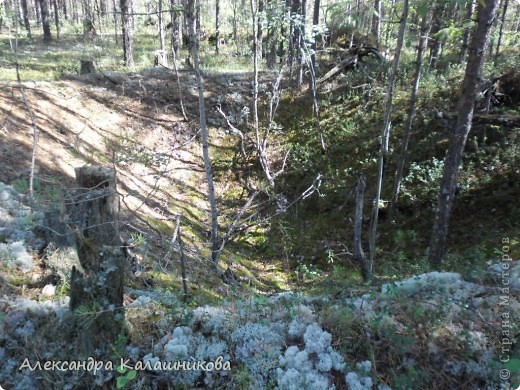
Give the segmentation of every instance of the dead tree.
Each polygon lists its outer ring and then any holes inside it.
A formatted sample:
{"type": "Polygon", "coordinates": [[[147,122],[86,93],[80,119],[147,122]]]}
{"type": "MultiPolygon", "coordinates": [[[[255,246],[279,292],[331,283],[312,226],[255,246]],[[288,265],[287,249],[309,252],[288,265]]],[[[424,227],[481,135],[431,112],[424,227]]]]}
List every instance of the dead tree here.
{"type": "Polygon", "coordinates": [[[339,74],[340,72],[356,68],[364,62],[364,58],[371,55],[382,61],[382,58],[377,48],[369,46],[357,46],[355,45],[348,49],[346,57],[334,67],[326,73],[323,77],[316,81],[316,85],[320,85],[339,74]]]}
{"type": "Polygon", "coordinates": [[[118,221],[119,215],[119,198],[116,191],[115,170],[98,166],[85,166],[76,169],[76,179],[79,189],[74,197],[74,209],[75,215],[71,216],[71,229],[74,234],[78,251],[79,267],[73,266],[70,284],[70,309],[76,316],[78,351],[85,356],[92,356],[96,349],[103,351],[119,337],[124,331],[123,286],[127,263],[119,235],[118,221]]]}

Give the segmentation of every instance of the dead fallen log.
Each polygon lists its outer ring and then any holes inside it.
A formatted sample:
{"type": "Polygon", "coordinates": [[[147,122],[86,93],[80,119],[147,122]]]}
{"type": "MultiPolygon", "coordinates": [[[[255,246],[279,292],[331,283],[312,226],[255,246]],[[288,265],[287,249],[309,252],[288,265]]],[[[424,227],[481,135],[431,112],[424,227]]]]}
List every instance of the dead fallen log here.
{"type": "Polygon", "coordinates": [[[377,49],[373,47],[369,46],[361,46],[357,47],[355,46],[348,50],[347,57],[334,67],[330,70],[321,78],[317,80],[316,84],[319,85],[325,82],[334,77],[341,72],[349,69],[353,69],[359,66],[359,64],[364,62],[364,58],[371,55],[376,57],[378,60],[382,61],[382,57],[377,49]]]}

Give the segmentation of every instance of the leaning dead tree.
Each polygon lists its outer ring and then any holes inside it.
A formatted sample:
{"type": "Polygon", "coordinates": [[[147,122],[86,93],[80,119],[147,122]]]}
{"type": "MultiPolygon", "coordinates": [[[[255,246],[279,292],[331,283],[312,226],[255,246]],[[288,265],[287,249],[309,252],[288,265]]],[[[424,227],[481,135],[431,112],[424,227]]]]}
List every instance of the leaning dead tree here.
{"type": "Polygon", "coordinates": [[[356,68],[365,61],[365,57],[372,56],[376,58],[380,61],[382,61],[382,58],[377,48],[362,45],[358,46],[354,45],[354,46],[346,51],[345,59],[343,59],[335,66],[330,70],[322,77],[316,81],[316,85],[319,85],[329,80],[337,75],[341,72],[347,70],[356,68]]]}
{"type": "Polygon", "coordinates": [[[116,189],[115,170],[98,166],[85,166],[76,169],[76,181],[79,188],[74,195],[69,224],[75,238],[79,263],[72,267],[70,283],[70,309],[76,316],[78,351],[85,356],[92,356],[96,349],[103,350],[118,339],[124,330],[123,284],[127,266],[127,260],[120,240],[118,223],[119,215],[119,199],[116,189]]]}

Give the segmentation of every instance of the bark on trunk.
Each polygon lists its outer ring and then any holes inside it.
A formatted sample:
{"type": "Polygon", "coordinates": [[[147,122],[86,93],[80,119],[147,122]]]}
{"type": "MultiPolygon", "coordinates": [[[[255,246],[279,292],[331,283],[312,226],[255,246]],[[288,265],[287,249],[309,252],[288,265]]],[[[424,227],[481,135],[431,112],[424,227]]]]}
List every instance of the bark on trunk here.
{"type": "Polygon", "coordinates": [[[503,35],[503,31],[506,17],[506,14],[508,6],[508,0],[504,0],[503,3],[503,11],[500,24],[499,35],[496,50],[494,61],[494,65],[497,66],[500,50],[501,43],[503,35]]]}
{"type": "Polygon", "coordinates": [[[376,248],[376,240],[379,211],[379,206],[381,194],[384,172],[385,162],[387,157],[389,144],[389,138],[391,125],[392,103],[399,61],[403,45],[408,15],[409,5],[409,0],[404,0],[403,11],[401,18],[396,49],[391,71],[385,106],[385,115],[381,138],[381,146],[379,160],[378,178],[376,194],[373,206],[373,216],[371,222],[371,229],[369,241],[370,247],[370,259],[368,264],[370,272],[373,272],[373,268],[376,248]]]}
{"type": "Polygon", "coordinates": [[[498,0],[487,0],[478,4],[478,21],[469,50],[469,55],[457,110],[458,116],[455,131],[451,139],[448,151],[444,163],[443,175],[439,193],[436,217],[433,229],[429,255],[429,264],[432,269],[440,269],[446,251],[449,220],[454,200],[458,179],[458,172],[467,138],[470,131],[478,88],[492,25],[498,5],[498,0]]]}
{"type": "Polygon", "coordinates": [[[49,17],[49,9],[48,5],[47,0],[38,0],[41,18],[42,27],[43,31],[43,42],[48,43],[52,41],[52,38],[49,17]]]}
{"type": "Polygon", "coordinates": [[[133,19],[129,13],[132,8],[132,0],[120,0],[120,4],[122,23],[123,48],[124,56],[124,65],[128,67],[134,66],[133,52],[132,45],[132,19],[133,19]]]}
{"type": "Polygon", "coordinates": [[[215,3],[215,51],[217,55],[219,54],[220,44],[220,0],[216,0],[215,3]]]}
{"type": "Polygon", "coordinates": [[[54,12],[54,16],[56,31],[56,35],[58,41],[60,38],[60,31],[59,12],[58,7],[57,0],[52,0],[53,8],[54,12]]]}
{"type": "MultiPolygon", "coordinates": [[[[162,11],[163,13],[163,0],[158,0],[158,24],[160,43],[160,50],[165,53],[166,53],[165,48],[165,40],[163,16],[162,11]]],[[[165,64],[163,65],[167,66],[167,61],[165,57],[165,64]]]]}
{"type": "Polygon", "coordinates": [[[84,356],[94,356],[96,348],[103,351],[113,344],[124,331],[123,286],[127,263],[119,236],[118,220],[119,216],[119,199],[116,189],[115,173],[114,169],[95,166],[84,166],[76,170],[78,192],[75,196],[76,209],[75,224],[72,229],[75,235],[78,251],[80,267],[72,267],[70,298],[70,310],[76,314],[78,333],[78,352],[84,356]]]}
{"type": "MultiPolygon", "coordinates": [[[[470,27],[466,28],[463,35],[461,51],[460,56],[460,60],[461,62],[465,60],[467,54],[468,48],[468,44],[470,33],[470,27]]],[[[467,8],[467,12],[465,16],[465,22],[469,22],[472,18],[475,8],[475,2],[472,0],[468,2],[467,8]]]]}
{"type": "Polygon", "coordinates": [[[208,194],[211,211],[211,237],[212,259],[214,263],[215,270],[217,269],[218,253],[219,249],[218,228],[218,214],[216,202],[213,178],[211,162],[209,151],[208,132],[206,118],[206,114],[204,92],[200,68],[199,53],[199,36],[197,26],[196,6],[195,1],[184,0],[184,4],[185,16],[188,30],[189,44],[192,57],[198,90],[199,106],[199,114],[201,130],[201,137],[205,170],[208,183],[208,194]]]}
{"type": "Polygon", "coordinates": [[[354,238],[354,248],[355,256],[360,266],[362,275],[364,281],[369,281],[371,278],[371,272],[369,267],[366,261],[365,254],[362,247],[362,233],[363,211],[363,206],[364,194],[366,183],[364,175],[360,175],[358,181],[356,189],[356,204],[355,215],[354,238]]]}
{"type": "Polygon", "coordinates": [[[375,14],[373,20],[373,32],[375,40],[375,44],[378,49],[380,45],[381,33],[381,13],[382,9],[381,4],[381,0],[375,0],[374,5],[374,12],[375,14]]]}
{"type": "Polygon", "coordinates": [[[27,0],[21,0],[21,4],[20,2],[22,13],[22,17],[25,29],[26,29],[28,36],[30,39],[32,38],[31,31],[28,9],[27,0]]]}
{"type": "Polygon", "coordinates": [[[429,12],[428,14],[424,16],[421,25],[421,29],[419,43],[417,51],[417,56],[414,80],[409,105],[407,121],[406,121],[400,155],[396,172],[393,191],[390,206],[389,215],[391,215],[397,201],[401,186],[401,183],[406,159],[413,121],[415,114],[422,68],[424,53],[426,47],[431,26],[431,20],[429,12]]]}

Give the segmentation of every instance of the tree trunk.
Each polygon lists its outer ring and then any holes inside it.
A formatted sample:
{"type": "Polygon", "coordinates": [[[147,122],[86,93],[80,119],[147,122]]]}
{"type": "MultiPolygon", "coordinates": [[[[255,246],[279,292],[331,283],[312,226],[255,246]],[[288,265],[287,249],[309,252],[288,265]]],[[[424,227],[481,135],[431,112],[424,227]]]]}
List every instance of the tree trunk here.
{"type": "MultiPolygon", "coordinates": [[[[160,43],[160,50],[166,53],[165,48],[165,38],[163,16],[162,11],[163,13],[163,0],[158,0],[158,24],[160,43]]],[[[167,66],[167,60],[166,62],[165,66],[166,64],[167,66]]]]}
{"type": "Polygon", "coordinates": [[[297,84],[298,88],[301,88],[303,81],[303,67],[306,53],[305,42],[305,33],[306,11],[306,0],[301,0],[301,20],[299,29],[298,42],[298,75],[297,84]]]}
{"type": "Polygon", "coordinates": [[[117,46],[118,43],[118,26],[117,7],[116,0],[112,0],[113,15],[114,25],[114,39],[117,46]]]}
{"type": "Polygon", "coordinates": [[[272,69],[276,67],[277,59],[278,37],[280,25],[277,6],[275,2],[271,0],[268,4],[269,4],[268,9],[271,11],[268,17],[271,21],[270,25],[268,29],[268,42],[269,48],[266,52],[266,61],[268,68],[272,69]]]}
{"type": "Polygon", "coordinates": [[[404,0],[403,8],[403,12],[401,17],[398,35],[397,45],[391,71],[385,105],[385,115],[381,138],[381,146],[379,158],[379,163],[378,178],[376,196],[373,206],[373,216],[371,222],[371,230],[369,240],[370,250],[369,270],[372,274],[376,248],[376,240],[379,208],[384,172],[385,163],[388,152],[388,147],[391,124],[392,105],[393,95],[396,80],[399,61],[403,45],[408,15],[409,5],[409,0],[404,0]]]}
{"type": "Polygon", "coordinates": [[[500,24],[499,35],[496,50],[494,61],[495,68],[497,66],[500,50],[501,43],[503,35],[503,30],[505,22],[506,14],[508,6],[508,0],[503,0],[503,11],[500,24]]]}
{"type": "Polygon", "coordinates": [[[362,234],[363,212],[363,204],[364,194],[366,183],[364,175],[360,175],[358,179],[358,183],[356,189],[356,204],[355,215],[354,238],[354,250],[356,259],[357,259],[361,269],[361,273],[364,281],[369,281],[371,278],[371,271],[366,261],[365,255],[362,246],[362,234]]]}
{"type": "Polygon", "coordinates": [[[118,336],[124,333],[123,287],[127,264],[119,235],[118,221],[119,217],[119,198],[116,190],[115,171],[110,168],[95,166],[86,166],[76,169],[78,192],[74,197],[77,213],[73,230],[76,237],[80,267],[73,267],[70,283],[70,310],[76,314],[78,330],[78,352],[84,356],[94,356],[96,349],[104,351],[117,340],[118,336]]]}
{"type": "Polygon", "coordinates": [[[220,0],[215,0],[215,47],[215,51],[217,55],[219,54],[220,44],[220,0]]]}
{"type": "Polygon", "coordinates": [[[423,18],[421,25],[420,37],[417,52],[416,66],[413,85],[410,99],[407,119],[404,130],[400,155],[396,172],[393,191],[390,206],[389,215],[391,215],[397,201],[401,186],[402,177],[407,154],[413,121],[415,114],[420,80],[421,76],[424,53],[428,40],[429,33],[431,28],[431,20],[430,13],[427,13],[423,18]]]}
{"type": "Polygon", "coordinates": [[[62,10],[64,19],[67,20],[68,20],[68,9],[66,0],[61,0],[60,3],[62,10]]]}
{"type": "MultiPolygon", "coordinates": [[[[470,34],[470,30],[469,26],[468,28],[465,28],[463,36],[460,56],[459,58],[462,63],[465,59],[467,54],[468,48],[468,42],[470,34]]],[[[467,5],[467,12],[465,16],[465,23],[469,22],[472,19],[475,8],[475,2],[472,0],[470,0],[467,5]]]]}
{"type": "Polygon", "coordinates": [[[297,20],[296,16],[299,15],[300,7],[300,0],[285,0],[289,5],[289,21],[290,19],[289,33],[288,58],[288,62],[290,70],[290,78],[292,82],[293,80],[295,56],[298,58],[299,40],[299,26],[294,22],[297,20]]]}
{"type": "Polygon", "coordinates": [[[48,43],[52,41],[52,38],[49,17],[49,9],[48,5],[47,0],[37,0],[39,4],[40,13],[43,32],[43,42],[48,43]]]}
{"type": "Polygon", "coordinates": [[[429,70],[435,69],[440,58],[440,54],[442,50],[442,42],[441,38],[436,36],[439,31],[443,28],[444,24],[444,16],[446,4],[442,2],[440,2],[435,9],[432,21],[432,25],[431,34],[436,39],[432,39],[430,47],[429,70]]]}
{"type": "Polygon", "coordinates": [[[123,46],[124,58],[124,65],[128,67],[134,66],[133,52],[132,45],[132,21],[133,17],[129,13],[132,8],[132,0],[120,0],[120,4],[122,27],[123,46]]]}
{"type": "Polygon", "coordinates": [[[58,41],[60,38],[60,28],[59,15],[59,11],[58,7],[57,0],[52,0],[53,8],[54,12],[54,16],[56,29],[56,35],[58,41]]]}
{"type": "Polygon", "coordinates": [[[173,61],[179,57],[179,50],[182,39],[181,38],[181,28],[180,30],[181,25],[179,21],[179,12],[177,8],[178,6],[177,0],[170,0],[170,14],[171,18],[170,22],[171,26],[171,44],[172,48],[174,57],[173,61]]]}
{"type": "Polygon", "coordinates": [[[443,175],[439,192],[436,218],[433,227],[432,237],[429,254],[429,264],[432,269],[440,269],[446,248],[449,220],[454,200],[458,179],[458,172],[467,138],[470,131],[478,88],[492,25],[498,5],[498,0],[487,0],[478,4],[478,22],[472,38],[467,65],[457,109],[458,113],[456,128],[451,140],[444,163],[443,175]]]}
{"type": "MultiPolygon", "coordinates": [[[[313,15],[313,26],[317,27],[318,29],[319,22],[320,0],[314,0],[313,15]]],[[[315,76],[316,64],[316,59],[317,43],[317,39],[314,39],[312,46],[311,65],[315,76]]]]}
{"type": "Polygon", "coordinates": [[[72,18],[75,24],[78,24],[79,22],[79,14],[78,10],[77,3],[76,1],[71,1],[72,9],[72,18]]]}
{"type": "Polygon", "coordinates": [[[187,121],[188,119],[185,108],[181,82],[180,79],[177,60],[178,59],[180,40],[179,41],[180,27],[178,11],[175,8],[175,0],[170,0],[170,5],[171,27],[172,30],[171,35],[171,43],[172,61],[175,74],[177,89],[178,91],[179,103],[184,120],[187,121]]]}
{"type": "Polygon", "coordinates": [[[22,13],[22,17],[25,29],[26,29],[28,36],[30,39],[32,38],[31,31],[28,9],[27,0],[21,0],[21,4],[20,2],[22,13]]]}
{"type": "Polygon", "coordinates": [[[209,151],[208,132],[206,118],[205,102],[199,58],[199,35],[196,27],[197,23],[196,18],[196,8],[198,5],[192,0],[184,0],[184,12],[187,25],[190,50],[193,58],[193,64],[198,88],[199,106],[199,114],[201,130],[201,137],[203,152],[203,157],[206,175],[208,183],[208,194],[211,211],[211,236],[212,258],[216,270],[217,266],[219,246],[218,231],[218,214],[214,186],[211,162],[209,151]]]}
{"type": "Polygon", "coordinates": [[[373,20],[373,32],[375,40],[375,44],[378,49],[379,49],[381,36],[381,15],[382,9],[381,4],[381,0],[375,0],[374,5],[374,12],[375,14],[373,20]]]}

